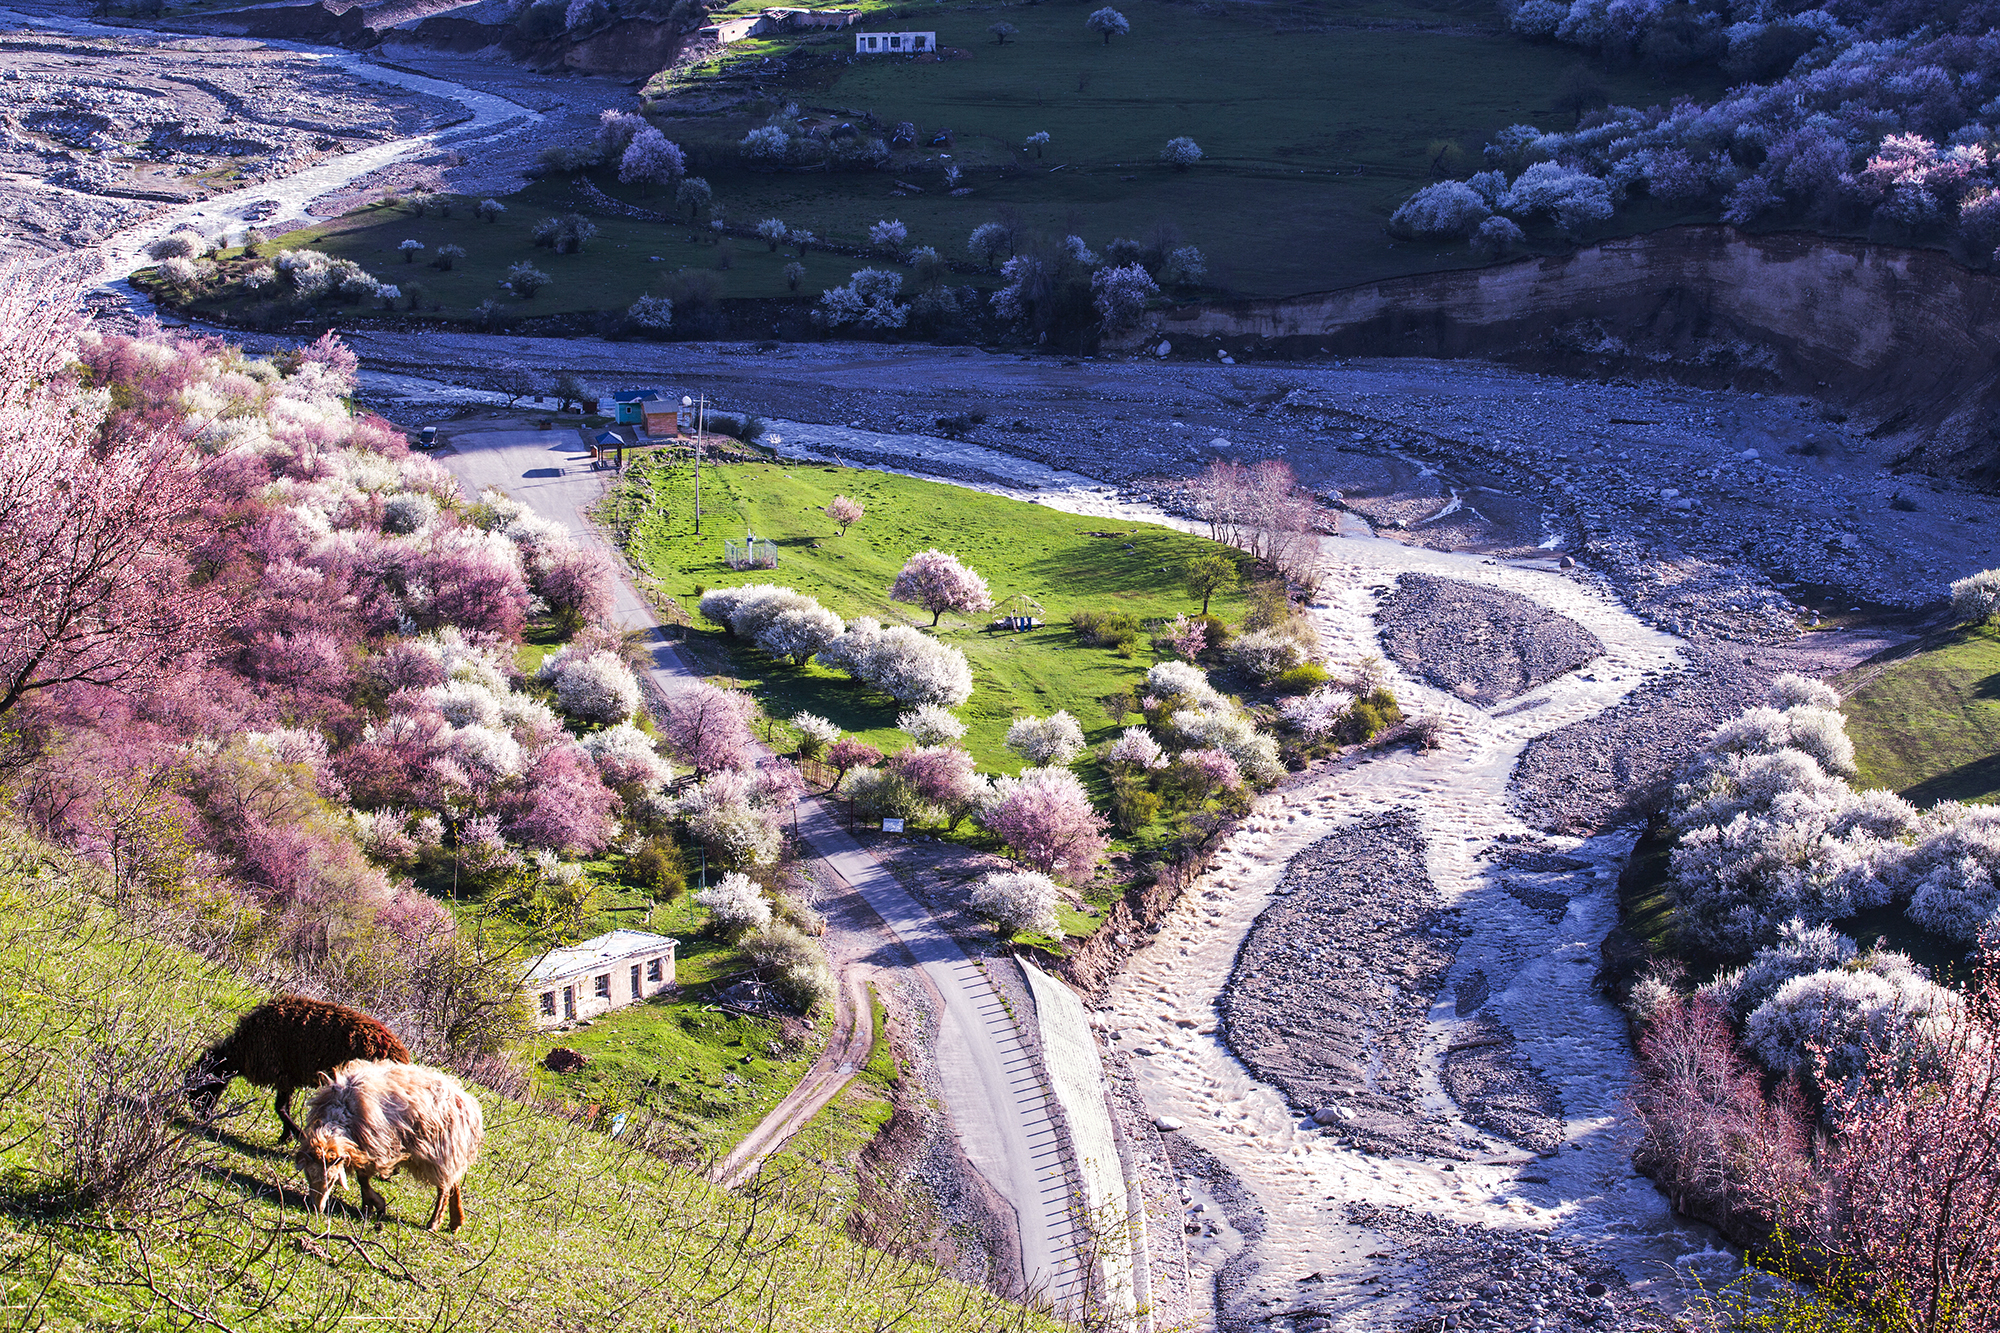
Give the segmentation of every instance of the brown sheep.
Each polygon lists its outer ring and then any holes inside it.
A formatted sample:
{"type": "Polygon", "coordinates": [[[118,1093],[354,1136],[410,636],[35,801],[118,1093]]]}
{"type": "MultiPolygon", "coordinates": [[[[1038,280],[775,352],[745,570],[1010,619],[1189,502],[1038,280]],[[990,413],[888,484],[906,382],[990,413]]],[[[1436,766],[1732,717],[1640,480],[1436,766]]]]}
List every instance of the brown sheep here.
{"type": "Polygon", "coordinates": [[[449,1203],[451,1230],[457,1230],[465,1220],[461,1183],[483,1140],[483,1113],[477,1100],[451,1075],[425,1066],[383,1061],[357,1061],[343,1066],[313,1095],[297,1160],[306,1177],[315,1210],[324,1212],[334,1192],[344,1185],[348,1167],[356,1169],[365,1214],[370,1209],[385,1219],[386,1202],[372,1186],[371,1178],[388,1178],[405,1165],[416,1179],[437,1188],[437,1198],[428,1228],[435,1232],[449,1203]]]}
{"type": "Polygon", "coordinates": [[[274,1107],[283,1127],[279,1144],[301,1135],[288,1110],[296,1089],[311,1086],[343,1064],[357,1060],[382,1060],[409,1063],[409,1051],[393,1032],[369,1015],[345,1005],[283,994],[247,1012],[230,1035],[209,1048],[187,1077],[186,1090],[190,1105],[201,1115],[211,1114],[230,1081],[239,1076],[252,1085],[275,1088],[274,1107]]]}

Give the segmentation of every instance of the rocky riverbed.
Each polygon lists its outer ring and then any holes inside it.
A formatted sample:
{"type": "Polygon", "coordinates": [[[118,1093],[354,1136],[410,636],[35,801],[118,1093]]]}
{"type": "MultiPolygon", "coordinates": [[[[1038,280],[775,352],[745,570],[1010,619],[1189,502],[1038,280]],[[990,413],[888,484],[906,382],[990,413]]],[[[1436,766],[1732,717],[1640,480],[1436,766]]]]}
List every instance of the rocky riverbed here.
{"type": "Polygon", "coordinates": [[[1486,707],[1517,697],[1566,672],[1578,669],[1602,655],[1604,645],[1580,626],[1506,590],[1414,573],[1400,577],[1395,592],[1381,602],[1375,617],[1385,654],[1406,672],[1437,688],[1486,707]]]}
{"type": "MultiPolygon", "coordinates": [[[[1426,871],[1424,831],[1409,812],[1397,811],[1350,825],[1293,857],[1268,906],[1246,937],[1218,1005],[1226,1044],[1258,1077],[1279,1087],[1296,1110],[1338,1131],[1346,1143],[1370,1151],[1462,1155],[1443,1131],[1444,1117],[1420,1109],[1422,1050],[1429,1010],[1454,957],[1456,932],[1426,871]]],[[[1133,1053],[1144,1056],[1156,1053],[1142,1044],[1133,1053]]]]}

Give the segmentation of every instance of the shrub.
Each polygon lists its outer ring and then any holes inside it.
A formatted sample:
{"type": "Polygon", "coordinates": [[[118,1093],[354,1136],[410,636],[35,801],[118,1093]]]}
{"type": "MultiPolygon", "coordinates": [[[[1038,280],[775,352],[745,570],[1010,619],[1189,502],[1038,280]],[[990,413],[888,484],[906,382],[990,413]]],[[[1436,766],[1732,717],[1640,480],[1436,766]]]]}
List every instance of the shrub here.
{"type": "Polygon", "coordinates": [[[677,843],[666,839],[654,838],[646,841],[627,863],[627,875],[657,901],[666,902],[675,899],[686,887],[686,871],[685,860],[677,843]]]}
{"type": "Polygon", "coordinates": [[[851,803],[855,814],[864,819],[898,818],[917,823],[938,822],[945,816],[942,810],[924,800],[901,773],[885,768],[860,768],[847,775],[841,785],[842,792],[851,803]]]}
{"type": "Polygon", "coordinates": [[[708,776],[677,803],[676,811],[686,822],[689,833],[705,845],[712,855],[735,866],[759,866],[774,863],[782,852],[784,829],[779,819],[782,805],[790,803],[762,784],[763,773],[754,778],[739,769],[725,769],[708,776]]]}
{"type": "Polygon", "coordinates": [[[1161,160],[1173,167],[1176,171],[1187,171],[1200,160],[1204,153],[1192,138],[1185,136],[1178,136],[1167,141],[1161,152],[1161,160]]]}
{"type": "Polygon", "coordinates": [[[820,943],[791,923],[778,920],[744,938],[740,947],[760,975],[784,1003],[806,1015],[833,1004],[836,997],[836,983],[820,943]]]}
{"type": "Polygon", "coordinates": [[[628,720],[639,706],[639,683],[630,668],[613,653],[601,649],[583,656],[563,647],[545,657],[537,677],[554,685],[560,710],[583,721],[609,724],[628,720]]]}
{"type": "Polygon", "coordinates": [[[955,746],[915,746],[889,757],[887,769],[906,784],[919,800],[943,813],[954,828],[981,803],[988,790],[987,781],[976,773],[974,760],[968,752],[955,746]]]}
{"type": "Polygon", "coordinates": [[[817,654],[845,633],[845,622],[837,615],[821,607],[797,608],[784,611],[762,629],[756,639],[758,646],[772,656],[786,658],[796,667],[803,667],[817,654]]]}
{"type": "Polygon", "coordinates": [[[1128,655],[1135,649],[1142,631],[1139,621],[1128,612],[1082,610],[1073,613],[1071,621],[1072,630],[1089,646],[1120,649],[1128,655]]]}
{"type": "Polygon", "coordinates": [[[2000,610],[2000,570],[1987,570],[1953,582],[1950,586],[1952,612],[1959,622],[1980,625],[1990,622],[2000,610]]]}
{"type": "Polygon", "coordinates": [[[507,211],[506,206],[496,199],[490,198],[480,199],[475,208],[476,215],[479,219],[489,223],[494,222],[507,211]]]}
{"type": "Polygon", "coordinates": [[[1157,819],[1164,803],[1161,795],[1150,790],[1136,776],[1122,775],[1113,781],[1112,820],[1117,827],[1128,834],[1137,833],[1157,819]]]}
{"type": "Polygon", "coordinates": [[[1355,701],[1352,693],[1329,686],[1322,686],[1301,697],[1286,699],[1280,704],[1280,714],[1286,725],[1297,731],[1309,742],[1318,743],[1329,739],[1347,722],[1355,701]]]}
{"type": "Polygon", "coordinates": [[[158,262],[173,259],[199,259],[208,254],[210,247],[208,239],[199,233],[178,230],[153,242],[147,248],[147,255],[158,262]]]}
{"type": "Polygon", "coordinates": [[[603,780],[615,787],[656,787],[670,776],[671,769],[660,757],[651,738],[643,731],[628,722],[623,722],[588,735],[581,740],[584,749],[596,763],[603,780]]]}
{"type": "Polygon", "coordinates": [[[1490,217],[1478,226],[1471,239],[1471,248],[1482,257],[1489,260],[1496,260],[1505,256],[1525,242],[1525,232],[1510,218],[1490,217]]]}
{"type": "Polygon", "coordinates": [[[729,872],[714,885],[697,893],[694,902],[709,912],[709,928],[730,941],[739,940],[751,932],[762,930],[771,924],[772,910],[759,885],[740,872],[729,872]]]}
{"type": "Polygon", "coordinates": [[[1071,764],[1084,750],[1084,739],[1080,725],[1066,710],[1061,710],[1046,719],[1030,717],[1017,719],[1011,724],[1005,740],[1006,747],[1036,766],[1071,764]]]}
{"type": "Polygon", "coordinates": [[[1160,663],[1149,669],[1144,679],[1147,696],[1169,703],[1176,701],[1191,707],[1204,710],[1229,707],[1228,701],[1208,683],[1206,672],[1191,663],[1171,661],[1160,663]]]}
{"type": "Polygon", "coordinates": [[[1822,1080],[1840,1081],[1860,1072],[1882,1054],[1899,1061],[1918,1053],[1911,1048],[1928,1022],[1958,1003],[1954,994],[1932,984],[1901,954],[1877,953],[1857,965],[1795,977],[1781,985],[1745,1022],[1744,1045],[1766,1066],[1782,1073],[1814,1072],[1822,1080]]]}
{"type": "Polygon", "coordinates": [[[1325,685],[1329,678],[1326,670],[1317,663],[1308,662],[1282,671],[1272,681],[1274,688],[1285,694],[1304,694],[1325,685]]]}
{"type": "Polygon", "coordinates": [[[1003,933],[1010,935],[1026,932],[1047,936],[1060,936],[1061,929],[1054,909],[1060,894],[1054,882],[1045,875],[1031,871],[989,872],[973,889],[970,902],[974,911],[999,926],[1003,933]]]}
{"type": "Polygon", "coordinates": [[[897,727],[912,737],[918,746],[946,745],[961,739],[967,731],[967,725],[946,709],[935,705],[923,705],[916,709],[901,713],[897,720],[897,727]]]}

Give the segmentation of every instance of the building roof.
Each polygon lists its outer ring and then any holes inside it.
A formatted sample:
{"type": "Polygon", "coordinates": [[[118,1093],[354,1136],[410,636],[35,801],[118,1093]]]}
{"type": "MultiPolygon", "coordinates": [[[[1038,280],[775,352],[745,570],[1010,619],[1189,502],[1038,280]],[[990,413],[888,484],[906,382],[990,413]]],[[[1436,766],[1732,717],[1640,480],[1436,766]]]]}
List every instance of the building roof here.
{"type": "Polygon", "coordinates": [[[599,431],[595,439],[595,443],[601,446],[616,446],[626,444],[625,440],[614,432],[609,430],[599,431]]]}
{"type": "Polygon", "coordinates": [[[653,389],[629,389],[614,392],[611,396],[615,402],[642,402],[660,400],[663,396],[660,391],[653,389]]]}
{"type": "Polygon", "coordinates": [[[617,929],[578,944],[550,951],[541,956],[523,979],[527,985],[572,975],[608,965],[630,956],[660,953],[678,944],[676,939],[646,932],[624,929],[617,929]]]}

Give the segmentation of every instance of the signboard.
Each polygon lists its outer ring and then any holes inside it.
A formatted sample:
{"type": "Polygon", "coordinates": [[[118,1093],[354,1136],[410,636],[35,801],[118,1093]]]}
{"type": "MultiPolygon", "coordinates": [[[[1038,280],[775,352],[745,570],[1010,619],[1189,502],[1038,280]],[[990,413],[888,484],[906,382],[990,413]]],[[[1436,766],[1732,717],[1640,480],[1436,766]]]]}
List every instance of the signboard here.
{"type": "Polygon", "coordinates": [[[891,818],[885,817],[882,821],[882,831],[887,832],[902,833],[905,829],[905,820],[901,818],[891,818]]]}

